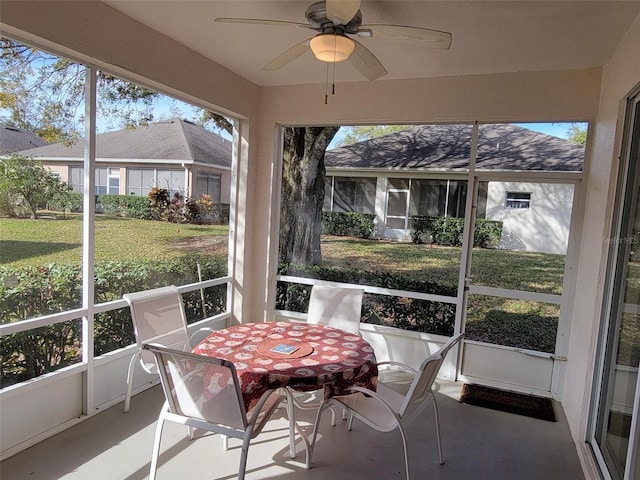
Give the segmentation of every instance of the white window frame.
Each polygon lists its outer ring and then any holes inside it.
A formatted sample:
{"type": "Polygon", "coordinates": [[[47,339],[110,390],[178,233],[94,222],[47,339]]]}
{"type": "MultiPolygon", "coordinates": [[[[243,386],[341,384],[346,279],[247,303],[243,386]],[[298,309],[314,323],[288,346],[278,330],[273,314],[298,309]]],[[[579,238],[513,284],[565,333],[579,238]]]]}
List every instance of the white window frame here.
{"type": "Polygon", "coordinates": [[[532,200],[532,192],[507,191],[505,195],[505,205],[504,203],[506,209],[530,209],[532,200]],[[516,198],[519,196],[524,196],[528,194],[528,198],[516,198]],[[515,198],[510,198],[511,195],[516,196],[515,198]],[[520,206],[514,206],[518,204],[520,206]]]}

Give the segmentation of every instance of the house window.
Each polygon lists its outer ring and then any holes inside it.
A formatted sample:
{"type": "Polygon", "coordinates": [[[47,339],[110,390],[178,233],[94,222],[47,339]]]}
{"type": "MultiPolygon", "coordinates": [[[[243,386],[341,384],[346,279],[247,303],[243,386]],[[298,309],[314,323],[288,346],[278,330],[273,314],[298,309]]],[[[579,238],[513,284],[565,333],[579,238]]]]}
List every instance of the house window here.
{"type": "Polygon", "coordinates": [[[530,208],[531,198],[531,192],[507,192],[506,197],[505,208],[520,209],[526,209],[530,208]]]}
{"type": "Polygon", "coordinates": [[[194,197],[200,198],[202,194],[206,194],[210,196],[212,202],[217,203],[221,202],[221,175],[217,173],[198,171],[196,177],[196,186],[194,194],[194,197]]]}
{"type": "Polygon", "coordinates": [[[355,212],[369,214],[374,213],[375,198],[376,190],[376,180],[373,178],[358,178],[334,177],[333,211],[340,212],[355,212]]]}
{"type": "Polygon", "coordinates": [[[95,181],[95,194],[106,194],[117,195],[119,194],[120,174],[120,169],[118,168],[98,167],[100,168],[96,168],[95,181]]]}
{"type": "MultiPolygon", "coordinates": [[[[115,195],[119,194],[120,178],[120,168],[99,167],[95,169],[95,194],[111,194],[115,195]]],[[[69,166],[69,184],[73,192],[83,193],[84,182],[83,167],[75,166],[69,166]]]]}
{"type": "Polygon", "coordinates": [[[151,168],[144,169],[142,168],[129,168],[127,172],[127,187],[126,192],[130,195],[135,195],[146,196],[155,184],[155,170],[151,168]]]}
{"type": "Polygon", "coordinates": [[[156,187],[168,189],[170,198],[172,198],[177,194],[185,194],[185,176],[183,170],[164,170],[158,169],[156,172],[156,187]]]}
{"type": "Polygon", "coordinates": [[[183,193],[185,189],[184,174],[184,170],[165,170],[149,168],[129,168],[127,171],[127,194],[140,195],[148,195],[151,189],[155,187],[167,189],[171,198],[177,193],[183,193]]]}
{"type": "Polygon", "coordinates": [[[68,183],[71,188],[74,192],[83,193],[83,168],[76,166],[69,166],[68,175],[69,182],[68,183]]]}
{"type": "Polygon", "coordinates": [[[419,183],[419,201],[418,214],[428,216],[464,217],[466,197],[466,181],[442,180],[424,180],[419,183]]]}

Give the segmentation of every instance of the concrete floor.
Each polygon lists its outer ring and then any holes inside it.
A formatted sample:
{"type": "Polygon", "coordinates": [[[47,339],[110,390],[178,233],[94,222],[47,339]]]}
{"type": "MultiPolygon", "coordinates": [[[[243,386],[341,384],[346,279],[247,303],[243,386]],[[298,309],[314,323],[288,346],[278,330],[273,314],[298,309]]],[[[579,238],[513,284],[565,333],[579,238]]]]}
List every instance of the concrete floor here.
{"type": "MultiPolygon", "coordinates": [[[[439,382],[439,403],[445,464],[439,466],[433,421],[433,412],[430,408],[409,430],[411,475],[413,480],[502,480],[579,480],[584,478],[561,406],[554,404],[559,421],[554,423],[458,403],[461,383],[439,382]]],[[[163,401],[161,388],[155,387],[133,398],[130,412],[124,414],[120,404],[3,461],[0,465],[1,480],[53,479],[78,480],[140,480],[148,478],[150,459],[156,418],[163,401]]],[[[331,428],[328,413],[323,419],[311,469],[305,470],[302,443],[298,443],[298,459],[289,459],[287,422],[283,410],[275,413],[272,420],[252,443],[249,451],[246,479],[308,480],[405,479],[401,440],[398,432],[378,433],[357,422],[349,433],[345,422],[331,428]]],[[[207,480],[236,478],[240,452],[239,441],[231,439],[229,451],[223,452],[220,438],[210,434],[198,435],[192,442],[187,439],[186,427],[167,423],[164,432],[157,480],[207,480]]],[[[297,412],[299,422],[310,434],[313,412],[297,412]]]]}

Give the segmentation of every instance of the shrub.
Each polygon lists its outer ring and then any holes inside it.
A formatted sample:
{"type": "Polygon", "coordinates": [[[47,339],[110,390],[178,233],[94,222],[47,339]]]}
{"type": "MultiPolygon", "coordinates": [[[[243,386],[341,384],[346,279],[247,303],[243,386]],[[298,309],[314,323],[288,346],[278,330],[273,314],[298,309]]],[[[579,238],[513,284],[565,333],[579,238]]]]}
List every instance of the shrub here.
{"type": "MultiPolygon", "coordinates": [[[[449,217],[413,216],[411,219],[411,226],[412,230],[411,235],[413,243],[433,243],[438,245],[457,246],[461,246],[463,242],[464,222],[464,218],[449,217]]],[[[476,219],[474,231],[474,246],[485,248],[494,248],[499,244],[502,233],[502,222],[483,219],[476,219]]]]}
{"type": "Polygon", "coordinates": [[[68,186],[48,169],[41,165],[41,163],[28,157],[16,155],[12,155],[7,158],[0,160],[0,204],[1,214],[8,216],[19,216],[24,213],[30,214],[31,218],[36,218],[38,209],[44,208],[49,200],[56,194],[63,194],[68,191],[68,186]]]}
{"type": "Polygon", "coordinates": [[[112,195],[98,195],[96,203],[102,205],[103,212],[107,214],[123,217],[142,219],[150,219],[152,216],[152,209],[149,202],[149,198],[144,196],[130,195],[112,195]]]}
{"type": "MultiPolygon", "coordinates": [[[[39,267],[30,266],[17,268],[0,267],[0,309],[3,313],[3,322],[8,323],[77,308],[81,305],[81,267],[77,265],[61,265],[53,264],[39,267]]],[[[78,361],[81,350],[81,332],[79,319],[10,335],[3,336],[0,345],[0,386],[6,386],[8,382],[25,380],[68,365],[78,361]]],[[[95,277],[95,303],[102,303],[122,298],[123,293],[149,289],[170,284],[182,285],[198,281],[198,263],[203,278],[215,278],[226,275],[226,261],[210,258],[186,257],[178,259],[158,261],[103,262],[96,264],[95,277]]],[[[94,354],[98,355],[135,343],[129,308],[96,314],[94,325],[94,354]]],[[[223,312],[226,307],[226,284],[183,295],[186,315],[189,323],[202,319],[205,311],[208,316],[223,312]]]]}
{"type": "Polygon", "coordinates": [[[148,200],[150,204],[151,212],[151,218],[155,220],[164,220],[165,218],[166,212],[170,204],[169,193],[167,189],[158,188],[154,186],[148,194],[148,200]]]}
{"type": "Polygon", "coordinates": [[[431,243],[430,230],[430,219],[433,217],[419,216],[412,216],[411,219],[411,236],[413,244],[427,243],[431,243]]]}
{"type": "Polygon", "coordinates": [[[371,236],[374,228],[374,223],[375,215],[352,212],[323,212],[322,217],[322,228],[323,234],[343,236],[349,236],[367,239],[371,236]]]}
{"type": "MultiPolygon", "coordinates": [[[[403,329],[449,336],[453,334],[455,322],[455,305],[409,298],[384,295],[366,294],[363,300],[363,322],[368,323],[381,324],[403,329]]],[[[289,275],[346,283],[417,292],[422,292],[446,296],[456,296],[456,289],[435,283],[422,280],[413,280],[403,276],[380,272],[372,272],[349,269],[341,269],[319,266],[289,266],[281,265],[279,273],[289,275]]],[[[306,312],[312,286],[285,282],[278,282],[276,296],[276,309],[300,312],[306,312]]]]}
{"type": "Polygon", "coordinates": [[[53,211],[66,212],[64,211],[77,212],[82,212],[83,202],[83,197],[81,193],[73,192],[67,192],[63,194],[56,194],[48,203],[48,209],[53,211]]]}
{"type": "Polygon", "coordinates": [[[500,242],[502,234],[503,225],[501,221],[496,221],[484,219],[476,219],[474,234],[474,246],[485,248],[496,248],[500,242]]]}
{"type": "Polygon", "coordinates": [[[215,203],[211,201],[211,197],[206,194],[202,194],[201,198],[196,202],[200,215],[200,219],[204,222],[209,222],[215,224],[228,224],[229,220],[230,208],[230,204],[215,203]]]}
{"type": "MultiPolygon", "coordinates": [[[[0,309],[3,313],[3,323],[9,323],[29,318],[77,308],[81,305],[81,270],[80,266],[51,264],[38,267],[29,266],[16,269],[0,268],[0,309]]],[[[39,328],[2,337],[0,352],[2,364],[1,380],[4,387],[6,375],[31,378],[73,363],[76,359],[79,342],[79,320],[39,328]]]]}

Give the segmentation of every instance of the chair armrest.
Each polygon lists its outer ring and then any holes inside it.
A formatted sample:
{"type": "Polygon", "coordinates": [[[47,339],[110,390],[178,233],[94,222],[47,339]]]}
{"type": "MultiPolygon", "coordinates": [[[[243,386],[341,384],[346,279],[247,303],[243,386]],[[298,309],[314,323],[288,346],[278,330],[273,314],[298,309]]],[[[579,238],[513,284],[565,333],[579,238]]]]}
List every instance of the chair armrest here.
{"type": "Polygon", "coordinates": [[[404,370],[405,370],[415,375],[417,374],[417,370],[403,363],[394,361],[385,361],[377,363],[377,367],[389,365],[392,366],[397,366],[404,370]]]}
{"type": "MultiPolygon", "coordinates": [[[[384,397],[377,393],[364,387],[353,386],[346,389],[349,391],[358,392],[366,395],[378,401],[388,410],[390,414],[394,416],[399,423],[400,419],[399,416],[394,408],[384,397]]],[[[354,412],[357,416],[358,412],[357,409],[351,407],[336,399],[341,405],[345,405],[348,410],[354,412]]]]}

